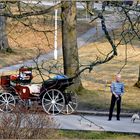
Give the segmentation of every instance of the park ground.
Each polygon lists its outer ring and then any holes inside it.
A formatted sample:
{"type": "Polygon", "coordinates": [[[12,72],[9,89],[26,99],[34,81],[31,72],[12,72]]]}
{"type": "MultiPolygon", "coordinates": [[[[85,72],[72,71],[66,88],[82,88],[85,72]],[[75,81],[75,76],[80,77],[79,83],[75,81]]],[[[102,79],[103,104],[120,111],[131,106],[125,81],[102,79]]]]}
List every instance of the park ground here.
{"type": "MultiPolygon", "coordinates": [[[[85,71],[81,76],[82,82],[84,89],[80,90],[78,98],[79,102],[79,109],[88,110],[98,110],[107,111],[109,107],[111,95],[109,86],[114,79],[114,75],[120,71],[121,70],[122,78],[122,80],[125,84],[125,93],[123,97],[122,107],[122,111],[127,112],[138,112],[140,109],[140,95],[139,88],[134,86],[138,78],[139,67],[140,53],[139,43],[135,38],[133,46],[129,44],[126,46],[121,44],[118,48],[118,55],[114,59],[107,63],[94,67],[92,72],[85,71]],[[125,66],[122,70],[121,69],[123,67],[126,61],[126,54],[127,56],[127,62],[125,66]],[[127,53],[124,52],[127,48],[127,53]]],[[[53,41],[54,35],[52,32],[48,32],[47,36],[48,38],[45,37],[43,33],[37,32],[28,27],[25,28],[22,24],[14,21],[12,25],[10,21],[7,31],[10,31],[8,35],[9,43],[13,51],[9,53],[0,54],[1,55],[0,62],[0,67],[21,63],[26,60],[34,58],[40,53],[45,53],[53,50],[53,41]]],[[[111,46],[104,37],[96,41],[88,44],[84,46],[79,49],[80,63],[86,65],[95,60],[97,57],[104,58],[107,53],[111,50],[111,46]]],[[[95,24],[90,24],[86,21],[82,22],[80,21],[77,27],[78,35],[79,36],[86,32],[89,29],[95,26],[95,24]]],[[[50,30],[54,27],[52,25],[46,26],[41,21],[34,25],[40,30],[42,29],[50,30]]],[[[58,34],[58,46],[60,47],[62,43],[61,38],[61,32],[59,27],[58,34]]],[[[62,56],[57,59],[62,67],[62,56]]],[[[117,33],[121,31],[119,29],[115,31],[117,33]]]]}
{"type": "Polygon", "coordinates": [[[69,130],[63,131],[62,130],[58,132],[59,138],[62,139],[76,139],[74,138],[81,139],[106,139],[110,140],[108,139],[119,140],[123,140],[125,139],[130,140],[134,139],[136,140],[140,139],[140,136],[138,135],[132,134],[118,133],[106,132],[86,131],[67,131],[69,130]]]}
{"type": "MultiPolygon", "coordinates": [[[[114,59],[107,63],[95,67],[91,73],[88,72],[88,71],[82,74],[82,79],[84,87],[89,90],[84,91],[83,89],[81,98],[82,97],[80,101],[84,102],[88,102],[87,107],[87,108],[92,110],[93,109],[107,110],[109,107],[111,95],[110,92],[110,86],[111,82],[115,80],[115,74],[116,74],[121,70],[121,71],[122,79],[125,85],[125,93],[123,97],[122,107],[123,111],[133,112],[138,112],[140,109],[140,98],[139,96],[140,92],[139,88],[135,87],[134,85],[138,79],[139,68],[140,52],[139,44],[135,40],[135,44],[134,46],[128,45],[127,46],[123,45],[119,46],[118,49],[118,55],[114,59]],[[127,61],[126,65],[125,66],[122,70],[121,69],[123,67],[126,61],[126,55],[127,55],[127,61]],[[127,47],[127,54],[126,54],[125,51],[127,47]],[[90,91],[95,91],[93,92],[90,91]]],[[[93,59],[94,61],[98,55],[102,58],[106,57],[105,56],[111,48],[108,42],[103,38],[102,39],[83,47],[79,50],[80,58],[80,59],[83,63],[92,62],[93,59]]]]}
{"type": "MultiPolygon", "coordinates": [[[[118,55],[114,59],[107,63],[94,67],[93,71],[90,72],[86,71],[81,75],[82,83],[84,88],[78,93],[79,106],[78,109],[85,110],[91,110],[108,111],[111,96],[109,87],[111,83],[114,79],[114,75],[122,68],[125,63],[126,57],[125,59],[126,53],[125,54],[126,46],[122,45],[118,47],[118,55]]],[[[53,32],[48,32],[47,37],[43,33],[34,31],[29,28],[24,26],[19,22],[14,21],[11,25],[9,22],[7,30],[8,32],[8,38],[11,49],[12,47],[12,52],[6,53],[0,53],[0,68],[23,62],[29,59],[31,59],[37,56],[39,52],[43,53],[43,54],[53,50],[53,42],[54,36],[53,32]]],[[[125,66],[121,72],[122,76],[122,80],[125,84],[125,93],[123,97],[122,106],[122,112],[139,112],[140,108],[140,95],[139,97],[140,92],[139,88],[134,86],[138,78],[139,69],[140,51],[139,42],[136,40],[134,40],[134,46],[127,45],[127,62],[125,66]]],[[[116,139],[122,140],[127,139],[139,139],[140,137],[138,135],[104,132],[79,131],[71,131],[63,130],[59,131],[58,129],[58,134],[55,138],[66,139],[116,139]]],[[[96,59],[97,55],[103,58],[111,48],[107,40],[103,37],[103,38],[80,48],[79,51],[80,59],[80,63],[88,64],[96,59]]],[[[77,27],[78,35],[79,36],[84,33],[89,29],[96,26],[87,22],[79,22],[79,26],[77,27]]],[[[49,30],[55,28],[50,24],[46,26],[41,22],[36,25],[39,29],[44,29],[49,30]]],[[[58,33],[58,45],[60,48],[61,44],[61,32],[59,28],[58,33]]],[[[62,56],[58,60],[62,65],[62,56]]],[[[17,72],[8,72],[11,73],[18,73],[17,72]]],[[[118,32],[118,30],[115,31],[118,32]]]]}

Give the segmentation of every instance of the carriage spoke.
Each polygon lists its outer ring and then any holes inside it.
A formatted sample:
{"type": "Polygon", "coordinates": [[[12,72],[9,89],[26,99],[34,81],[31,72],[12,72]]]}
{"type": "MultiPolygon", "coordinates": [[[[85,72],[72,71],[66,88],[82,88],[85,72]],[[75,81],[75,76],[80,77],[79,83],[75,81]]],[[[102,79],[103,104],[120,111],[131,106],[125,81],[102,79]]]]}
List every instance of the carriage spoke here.
{"type": "Polygon", "coordinates": [[[70,103],[76,105],[78,104],[74,102],[73,102],[70,103]]]}
{"type": "Polygon", "coordinates": [[[0,101],[0,110],[3,111],[5,107],[5,101],[1,100],[0,101]]]}
{"type": "Polygon", "coordinates": [[[70,101],[69,104],[77,106],[75,105],[77,105],[76,101],[74,102],[70,101]]]}
{"type": "Polygon", "coordinates": [[[54,91],[52,91],[52,100],[54,100],[54,91]]]}
{"type": "Polygon", "coordinates": [[[66,106],[66,113],[69,114],[69,113],[74,111],[73,107],[69,104],[67,105],[66,106]]]}
{"type": "Polygon", "coordinates": [[[4,101],[6,101],[6,99],[2,96],[1,96],[4,101]]]}
{"type": "Polygon", "coordinates": [[[52,107],[53,104],[51,104],[48,110],[48,113],[52,107]]]}
{"type": "Polygon", "coordinates": [[[11,102],[10,101],[12,100],[13,102],[14,98],[9,96],[7,101],[11,102]]]}
{"type": "Polygon", "coordinates": [[[44,99],[46,102],[50,102],[52,100],[44,99]]]}
{"type": "Polygon", "coordinates": [[[52,100],[52,97],[48,94],[50,93],[46,94],[49,96],[50,100],[52,100]]]}
{"type": "MultiPolygon", "coordinates": [[[[3,111],[3,108],[6,108],[6,111],[9,111],[8,108],[11,110],[11,108],[12,110],[14,106],[15,108],[15,104],[13,103],[7,103],[9,104],[2,103],[1,105],[0,103],[0,108],[1,106],[3,111]]],[[[5,110],[4,109],[4,111],[5,111],[5,110]]]]}
{"type": "Polygon", "coordinates": [[[63,111],[64,114],[72,114],[76,109],[78,104],[77,101],[77,97],[76,93],[72,92],[66,92],[66,97],[67,101],[65,107],[63,111]]]}
{"type": "Polygon", "coordinates": [[[9,102],[8,100],[9,103],[14,102],[14,100],[12,98],[9,102]]]}
{"type": "Polygon", "coordinates": [[[74,111],[73,106],[72,108],[71,104],[68,104],[68,106],[72,109],[70,110],[74,111]]]}
{"type": "Polygon", "coordinates": [[[63,104],[57,103],[56,104],[63,107],[63,104]]]}
{"type": "Polygon", "coordinates": [[[5,109],[7,110],[3,110],[7,112],[8,112],[12,110],[14,110],[12,109],[16,106],[14,104],[8,103],[10,104],[5,104],[5,109]]]}
{"type": "Polygon", "coordinates": [[[55,103],[55,108],[56,108],[59,113],[60,111],[60,110],[55,103]]]}
{"type": "Polygon", "coordinates": [[[15,107],[15,104],[13,103],[9,103],[9,105],[10,105],[14,107],[15,107]]]}
{"type": "Polygon", "coordinates": [[[58,92],[55,98],[56,102],[59,94],[58,92]]]}
{"type": "Polygon", "coordinates": [[[10,95],[7,99],[9,102],[9,99],[11,99],[10,95]]]}
{"type": "Polygon", "coordinates": [[[68,109],[68,105],[66,105],[66,111],[67,115],[69,111],[68,109]]]}
{"type": "Polygon", "coordinates": [[[52,108],[53,110],[52,109],[53,112],[53,116],[55,112],[54,105],[54,103],[52,108]]]}
{"type": "Polygon", "coordinates": [[[58,90],[56,89],[51,89],[45,93],[42,99],[42,104],[43,108],[46,113],[50,113],[50,114],[54,115],[59,113],[63,110],[65,102],[63,94],[58,90]]]}
{"type": "Polygon", "coordinates": [[[5,103],[5,101],[0,100],[0,103],[5,103]]]}
{"type": "Polygon", "coordinates": [[[55,101],[58,102],[64,99],[62,98],[58,99],[55,101]]]}
{"type": "Polygon", "coordinates": [[[51,104],[51,102],[50,102],[46,104],[44,105],[47,106],[51,104]]]}
{"type": "Polygon", "coordinates": [[[8,98],[6,93],[5,96],[5,100],[8,101],[8,98]]]}
{"type": "Polygon", "coordinates": [[[1,98],[0,101],[0,110],[4,112],[8,112],[12,111],[15,106],[15,101],[14,96],[10,93],[2,93],[0,97],[1,98]]]}

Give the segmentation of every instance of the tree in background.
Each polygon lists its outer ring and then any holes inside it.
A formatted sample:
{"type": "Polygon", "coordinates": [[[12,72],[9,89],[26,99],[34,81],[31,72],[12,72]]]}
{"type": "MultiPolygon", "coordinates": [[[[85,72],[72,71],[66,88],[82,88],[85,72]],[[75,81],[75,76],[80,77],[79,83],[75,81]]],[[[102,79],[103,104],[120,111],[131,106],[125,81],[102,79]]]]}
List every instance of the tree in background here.
{"type": "MultiPolygon", "coordinates": [[[[10,51],[9,44],[8,45],[8,40],[6,30],[6,17],[2,16],[0,16],[0,51],[4,52],[8,51],[6,52],[10,51]]],[[[6,5],[2,3],[0,3],[0,12],[4,12],[5,8],[6,5]]]]}
{"type": "MultiPolygon", "coordinates": [[[[112,49],[107,55],[103,55],[106,57],[101,58],[97,56],[97,59],[90,64],[90,67],[87,67],[87,69],[93,68],[94,66],[105,63],[109,61],[119,54],[117,50],[118,46],[123,45],[125,45],[125,57],[124,64],[118,73],[120,73],[127,64],[127,45],[130,44],[131,44],[133,48],[133,45],[135,41],[136,40],[140,41],[140,21],[139,23],[140,16],[139,1],[138,1],[132,4],[134,5],[127,3],[123,3],[125,4],[115,1],[109,1],[111,2],[111,6],[110,4],[107,10],[103,6],[101,10],[94,9],[87,9],[87,10],[94,18],[90,21],[93,22],[97,20],[99,25],[101,22],[101,27],[107,40],[110,44],[112,48],[112,49]],[[116,26],[116,30],[118,28],[121,30],[117,33],[115,33],[114,30],[109,30],[109,25],[108,27],[107,22],[110,22],[113,26],[113,22],[110,21],[115,19],[116,17],[119,24],[119,27],[116,26]],[[109,15],[110,18],[107,18],[107,15],[109,15]],[[107,12],[111,13],[111,14],[107,14],[107,12]]],[[[101,52],[101,54],[104,54],[104,52],[101,52]]]]}
{"type": "Polygon", "coordinates": [[[140,65],[139,68],[138,79],[136,83],[135,84],[136,87],[140,88],[140,65]]]}

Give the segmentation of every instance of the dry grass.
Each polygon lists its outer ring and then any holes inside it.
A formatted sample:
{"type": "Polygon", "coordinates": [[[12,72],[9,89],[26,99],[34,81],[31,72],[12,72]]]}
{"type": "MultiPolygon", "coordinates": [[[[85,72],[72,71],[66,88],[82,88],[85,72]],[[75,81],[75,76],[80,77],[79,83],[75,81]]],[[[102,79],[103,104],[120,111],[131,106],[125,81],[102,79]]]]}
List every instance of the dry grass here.
{"type": "MultiPolygon", "coordinates": [[[[126,46],[122,45],[118,47],[118,56],[109,62],[105,64],[97,66],[94,69],[91,73],[85,72],[82,75],[82,81],[85,88],[89,90],[91,90],[84,94],[85,91],[83,93],[82,98],[80,98],[82,102],[86,102],[88,103],[87,107],[91,109],[95,108],[106,109],[109,107],[110,101],[111,96],[109,87],[112,81],[114,81],[114,75],[117,74],[125,63],[125,47],[126,46]],[[96,90],[96,93],[91,92],[96,90]]],[[[139,110],[140,108],[140,102],[139,89],[133,86],[137,80],[138,78],[138,72],[140,56],[140,48],[136,47],[133,47],[129,45],[127,47],[128,50],[127,55],[128,57],[127,64],[121,72],[122,76],[122,80],[125,84],[125,93],[123,99],[123,109],[126,110],[139,110]]],[[[79,50],[80,57],[80,61],[85,64],[90,61],[94,61],[98,55],[100,58],[104,58],[107,53],[111,48],[109,44],[103,39],[97,42],[89,44],[90,45],[85,46],[79,50]]]]}
{"type": "MultiPolygon", "coordinates": [[[[50,25],[46,25],[43,23],[37,23],[34,25],[32,26],[36,26],[36,29],[40,30],[45,30],[49,31],[45,34],[42,32],[37,32],[28,27],[26,27],[22,24],[16,21],[10,21],[12,22],[8,22],[7,33],[8,31],[8,38],[9,44],[13,52],[11,53],[0,53],[1,58],[0,59],[0,67],[1,67],[14,64],[19,63],[25,60],[30,59],[31,59],[37,56],[39,52],[42,54],[53,50],[54,36],[54,27],[50,25]],[[40,28],[41,26],[41,29],[40,28]]],[[[58,45],[60,48],[61,44],[61,33],[59,28],[58,33],[58,41],[59,39],[58,45]]]]}
{"type": "MultiPolygon", "coordinates": [[[[124,64],[125,56],[125,46],[121,45],[118,49],[118,56],[109,62],[95,67],[93,71],[90,73],[87,71],[82,74],[82,81],[83,85],[87,90],[81,91],[80,101],[83,108],[93,109],[96,108],[103,109],[107,109],[110,103],[110,98],[111,96],[109,87],[110,83],[114,80],[114,75],[121,69],[124,64]]],[[[48,33],[49,43],[43,33],[33,31],[29,28],[24,26],[20,23],[14,21],[8,24],[9,38],[10,45],[14,52],[10,54],[6,53],[7,54],[0,54],[1,58],[0,59],[0,67],[18,63],[19,62],[35,57],[38,53],[37,47],[43,51],[40,52],[44,53],[49,51],[53,49],[49,45],[50,43],[53,47],[53,39],[54,35],[52,33],[48,33]]],[[[135,43],[135,47],[128,45],[127,48],[128,52],[127,55],[128,57],[127,64],[124,68],[121,73],[122,75],[122,79],[125,84],[125,93],[123,99],[123,109],[131,110],[130,109],[136,110],[140,110],[140,101],[139,90],[133,86],[137,80],[138,76],[138,70],[139,66],[140,54],[139,42],[137,40],[135,43]]],[[[81,64],[88,64],[96,59],[96,57],[104,58],[107,53],[112,49],[110,45],[103,37],[102,39],[83,47],[79,49],[80,59],[81,64]]],[[[49,25],[44,25],[44,23],[36,22],[35,26],[40,28],[49,30],[53,30],[53,26],[49,25]]],[[[89,28],[87,23],[82,23],[80,27],[87,26],[83,28],[82,27],[82,32],[79,25],[77,30],[80,34],[84,33],[89,28]]],[[[61,31],[59,30],[58,34],[59,46],[61,46],[61,31]]],[[[41,81],[41,79],[38,80],[38,77],[35,77],[34,81],[41,81]]],[[[62,56],[59,60],[62,65],[62,56]]],[[[52,62],[49,63],[52,64],[52,62]]]]}
{"type": "MultiPolygon", "coordinates": [[[[0,68],[14,64],[21,63],[26,60],[31,59],[37,56],[40,50],[41,54],[43,54],[52,51],[54,48],[54,22],[49,16],[44,22],[43,18],[39,17],[41,18],[33,18],[31,19],[32,25],[31,27],[25,26],[20,22],[15,20],[9,20],[7,23],[7,31],[9,44],[13,52],[11,53],[0,53],[0,68]],[[34,30],[31,28],[32,26],[36,29],[40,31],[49,31],[45,34],[42,32],[38,32],[34,30]]],[[[86,21],[78,22],[77,31],[79,36],[89,29],[95,26],[94,24],[90,24],[86,21]]],[[[62,38],[61,31],[61,24],[58,20],[58,35],[57,33],[58,41],[58,48],[62,46],[62,41],[61,36],[62,38]]],[[[28,22],[31,20],[23,21],[25,22],[23,23],[29,24],[28,22]]]]}

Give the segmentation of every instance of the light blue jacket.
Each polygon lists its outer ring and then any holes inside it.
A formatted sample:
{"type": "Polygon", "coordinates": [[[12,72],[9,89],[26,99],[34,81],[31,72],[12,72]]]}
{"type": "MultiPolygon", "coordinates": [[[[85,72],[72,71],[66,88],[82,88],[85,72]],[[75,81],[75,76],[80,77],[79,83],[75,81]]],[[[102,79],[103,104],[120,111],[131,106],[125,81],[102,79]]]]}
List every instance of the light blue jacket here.
{"type": "Polygon", "coordinates": [[[117,94],[118,95],[122,95],[124,92],[124,84],[121,82],[113,82],[111,85],[111,92],[117,94]]]}

